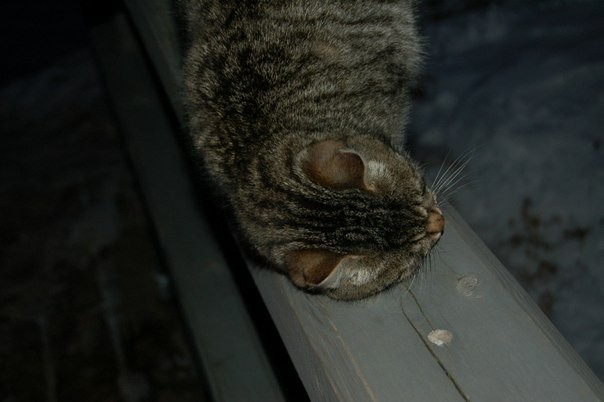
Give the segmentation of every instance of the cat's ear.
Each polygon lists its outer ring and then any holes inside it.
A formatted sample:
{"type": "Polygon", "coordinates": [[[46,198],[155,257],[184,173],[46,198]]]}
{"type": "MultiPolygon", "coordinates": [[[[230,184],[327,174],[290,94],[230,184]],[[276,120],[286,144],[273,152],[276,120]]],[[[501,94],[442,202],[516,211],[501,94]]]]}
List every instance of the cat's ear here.
{"type": "Polygon", "coordinates": [[[343,141],[333,140],[325,140],[313,144],[308,148],[302,164],[302,169],[309,178],[324,187],[337,190],[341,190],[353,188],[357,188],[370,191],[373,190],[367,184],[365,179],[366,169],[365,163],[360,155],[353,150],[349,149],[343,141]]]}
{"type": "Polygon", "coordinates": [[[342,266],[347,256],[342,254],[334,253],[326,250],[318,249],[312,249],[310,250],[300,250],[290,251],[286,257],[286,264],[291,280],[300,287],[305,288],[334,288],[338,286],[340,281],[342,266]]]}

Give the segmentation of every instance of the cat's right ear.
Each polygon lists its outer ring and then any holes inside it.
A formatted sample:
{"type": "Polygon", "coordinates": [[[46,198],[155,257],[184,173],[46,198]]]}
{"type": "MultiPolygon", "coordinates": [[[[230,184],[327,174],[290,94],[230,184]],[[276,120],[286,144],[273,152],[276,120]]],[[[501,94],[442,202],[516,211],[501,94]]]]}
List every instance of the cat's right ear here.
{"type": "Polygon", "coordinates": [[[359,154],[347,148],[346,144],[342,141],[336,140],[326,140],[315,143],[309,146],[302,161],[302,170],[310,179],[324,187],[336,190],[341,190],[353,188],[357,188],[365,190],[371,190],[365,180],[365,163],[359,154]]]}
{"type": "Polygon", "coordinates": [[[285,262],[291,279],[297,286],[304,288],[337,288],[339,284],[342,271],[342,266],[347,256],[321,249],[312,250],[295,250],[287,253],[285,262]]]}

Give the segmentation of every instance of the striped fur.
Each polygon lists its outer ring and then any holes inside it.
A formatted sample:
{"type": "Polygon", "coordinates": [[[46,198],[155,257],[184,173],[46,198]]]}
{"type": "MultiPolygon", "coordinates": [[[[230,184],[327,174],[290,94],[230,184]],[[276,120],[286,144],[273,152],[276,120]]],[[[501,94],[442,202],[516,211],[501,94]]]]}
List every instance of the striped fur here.
{"type": "Polygon", "coordinates": [[[412,274],[436,240],[428,237],[418,240],[426,231],[427,212],[436,204],[433,194],[426,190],[421,173],[403,150],[403,134],[408,106],[408,89],[417,74],[420,62],[419,41],[414,27],[411,1],[335,1],[331,0],[257,1],[180,0],[190,44],[184,62],[184,80],[191,135],[195,149],[202,157],[209,175],[229,200],[245,243],[283,272],[288,273],[296,285],[341,299],[358,299],[375,293],[412,274]],[[327,142],[343,144],[336,154],[357,160],[363,168],[358,186],[335,189],[313,178],[305,169],[312,145],[327,142]]]}

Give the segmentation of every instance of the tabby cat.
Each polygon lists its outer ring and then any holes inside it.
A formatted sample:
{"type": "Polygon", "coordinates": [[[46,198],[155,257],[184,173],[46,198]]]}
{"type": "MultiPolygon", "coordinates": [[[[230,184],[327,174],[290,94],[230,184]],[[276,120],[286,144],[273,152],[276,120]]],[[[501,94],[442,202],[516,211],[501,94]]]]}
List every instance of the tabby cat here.
{"type": "Polygon", "coordinates": [[[412,275],[443,233],[444,219],[433,192],[427,188],[421,172],[403,148],[403,135],[409,101],[409,88],[420,66],[420,46],[414,22],[413,1],[341,0],[179,0],[189,42],[184,63],[185,100],[194,150],[202,156],[209,176],[225,196],[234,215],[242,241],[300,288],[338,299],[350,300],[368,297],[412,275]]]}

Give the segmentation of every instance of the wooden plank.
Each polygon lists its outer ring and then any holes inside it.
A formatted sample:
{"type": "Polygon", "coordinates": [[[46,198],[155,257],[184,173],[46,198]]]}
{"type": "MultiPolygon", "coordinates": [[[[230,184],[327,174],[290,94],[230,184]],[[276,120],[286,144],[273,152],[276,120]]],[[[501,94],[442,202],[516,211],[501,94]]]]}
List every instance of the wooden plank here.
{"type": "Polygon", "coordinates": [[[402,313],[400,293],[388,291],[376,298],[358,302],[337,302],[322,296],[309,295],[294,289],[284,277],[266,272],[256,267],[253,271],[255,279],[276,323],[308,392],[313,401],[456,401],[465,401],[454,385],[432,357],[429,350],[402,313]]]}
{"type": "Polygon", "coordinates": [[[171,271],[188,323],[192,329],[193,335],[213,399],[217,401],[277,401],[285,400],[230,272],[193,195],[194,191],[173,132],[154,87],[154,82],[124,15],[118,16],[93,28],[92,34],[99,58],[102,72],[123,133],[127,141],[135,168],[168,265],[171,271]]]}
{"type": "Polygon", "coordinates": [[[337,302],[322,296],[310,296],[293,289],[285,279],[256,268],[252,272],[312,400],[398,401],[402,400],[421,401],[601,401],[604,395],[601,383],[512,277],[473,233],[453,209],[449,208],[445,212],[448,218],[448,229],[438,246],[431,270],[409,290],[401,285],[372,299],[350,303],[337,302]],[[453,337],[448,345],[437,346],[429,340],[428,335],[438,329],[449,331],[453,337]]]}
{"type": "Polygon", "coordinates": [[[446,212],[448,220],[447,234],[439,248],[440,255],[436,260],[433,273],[424,283],[423,289],[403,295],[403,311],[420,334],[428,334],[432,329],[443,328],[455,335],[449,347],[439,347],[427,341],[432,352],[469,400],[492,400],[495,394],[498,401],[549,401],[600,400],[603,396],[602,384],[503,266],[464,222],[455,210],[449,208],[446,212]]]}
{"type": "MultiPolygon", "coordinates": [[[[317,401],[399,401],[403,400],[420,401],[596,401],[604,399],[603,386],[521,288],[452,209],[445,211],[448,219],[447,230],[437,250],[432,269],[408,291],[404,286],[399,286],[372,299],[356,302],[337,302],[321,296],[311,296],[294,289],[285,278],[261,268],[251,266],[251,272],[311,398],[317,401]],[[430,338],[429,333],[440,328],[453,337],[440,346],[432,342],[442,338],[430,338]]],[[[126,1],[143,32],[152,28],[156,20],[139,0],[126,1]]],[[[170,59],[172,52],[143,33],[150,54],[167,52],[165,56],[153,56],[153,60],[170,59]]],[[[171,97],[178,109],[178,96],[172,92],[171,97]]],[[[163,82],[174,81],[179,77],[163,77],[163,82]]],[[[156,5],[166,0],[149,0],[156,5]]],[[[162,24],[172,23],[161,18],[162,24]]]]}

